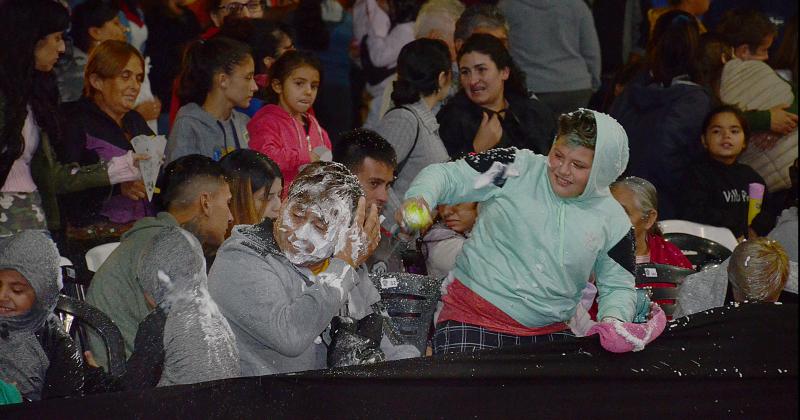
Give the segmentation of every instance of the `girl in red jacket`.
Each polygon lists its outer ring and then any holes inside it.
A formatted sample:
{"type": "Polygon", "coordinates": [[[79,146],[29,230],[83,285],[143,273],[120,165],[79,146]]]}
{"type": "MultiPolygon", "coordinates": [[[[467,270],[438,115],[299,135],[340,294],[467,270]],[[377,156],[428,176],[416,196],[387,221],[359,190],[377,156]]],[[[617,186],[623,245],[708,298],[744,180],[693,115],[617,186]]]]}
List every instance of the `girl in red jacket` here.
{"type": "Polygon", "coordinates": [[[285,197],[289,186],[303,165],[321,160],[331,161],[331,143],[327,133],[309,112],[316,98],[321,79],[321,65],[317,58],[310,53],[299,51],[287,51],[270,68],[271,90],[268,97],[270,103],[257,112],[248,124],[248,131],[250,135],[250,148],[268,156],[277,163],[284,177],[283,197],[285,197]]]}

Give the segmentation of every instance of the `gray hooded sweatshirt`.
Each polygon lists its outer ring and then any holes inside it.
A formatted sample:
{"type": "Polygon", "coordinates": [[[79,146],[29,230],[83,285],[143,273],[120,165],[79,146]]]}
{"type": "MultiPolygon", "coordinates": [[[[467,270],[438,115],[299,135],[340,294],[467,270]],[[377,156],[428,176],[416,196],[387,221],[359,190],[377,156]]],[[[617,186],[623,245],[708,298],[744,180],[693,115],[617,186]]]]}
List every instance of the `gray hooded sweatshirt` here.
{"type": "Polygon", "coordinates": [[[237,149],[248,148],[249,136],[247,127],[250,117],[233,109],[230,117],[223,121],[215,118],[196,103],[189,103],[180,108],[168,138],[165,155],[166,163],[171,162],[183,156],[191,154],[198,154],[210,157],[216,161],[226,154],[237,149]]]}
{"type": "MultiPolygon", "coordinates": [[[[144,295],[144,291],[137,276],[138,261],[145,246],[164,226],[179,226],[176,220],[169,212],[161,212],[155,218],[147,217],[140,220],[122,236],[120,245],[111,254],[96,272],[87,293],[87,302],[104,312],[119,328],[124,340],[127,359],[132,354],[137,330],[140,322],[151,312],[144,295]]],[[[90,347],[99,366],[107,366],[105,344],[99,336],[90,332],[90,347]]]]}
{"type": "Polygon", "coordinates": [[[155,235],[142,253],[138,268],[139,277],[145,291],[151,295],[166,315],[163,333],[164,362],[162,374],[158,386],[195,383],[240,376],[239,356],[233,332],[214,301],[209,297],[206,270],[206,263],[200,243],[192,234],[178,227],[164,227],[155,235]]]}
{"type": "Polygon", "coordinates": [[[504,0],[498,5],[508,19],[510,52],[514,60],[526,75],[528,89],[534,92],[558,92],[590,89],[595,90],[600,86],[601,63],[600,46],[592,14],[585,2],[581,0],[504,0]]]}
{"type": "Polygon", "coordinates": [[[59,255],[55,244],[43,232],[28,230],[4,239],[0,242],[0,270],[13,270],[25,277],[35,291],[36,299],[32,308],[26,314],[10,317],[0,316],[0,380],[14,384],[24,398],[39,401],[50,363],[44,350],[35,336],[35,332],[43,326],[55,308],[61,286],[61,272],[59,266],[59,255]]]}
{"type": "Polygon", "coordinates": [[[319,337],[328,326],[333,316],[337,315],[357,280],[356,271],[342,260],[332,259],[325,272],[337,278],[340,288],[326,282],[314,282],[312,272],[297,267],[286,258],[275,242],[272,231],[272,221],[268,219],[259,225],[242,225],[234,227],[230,238],[220,247],[209,275],[209,292],[230,324],[238,343],[242,376],[255,376],[326,368],[326,348],[319,337]]]}

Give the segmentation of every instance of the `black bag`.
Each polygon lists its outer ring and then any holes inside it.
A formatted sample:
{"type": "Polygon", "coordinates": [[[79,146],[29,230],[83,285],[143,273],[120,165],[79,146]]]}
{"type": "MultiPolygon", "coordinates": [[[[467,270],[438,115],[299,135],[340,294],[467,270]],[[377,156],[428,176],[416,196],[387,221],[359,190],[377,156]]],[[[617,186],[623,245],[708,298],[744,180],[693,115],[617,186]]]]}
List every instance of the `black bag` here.
{"type": "Polygon", "coordinates": [[[332,319],[330,329],[331,342],[327,351],[327,363],[329,368],[356,365],[362,365],[385,361],[386,357],[380,348],[383,325],[383,319],[379,314],[373,313],[360,320],[356,320],[347,316],[336,316],[332,319]]]}
{"type": "Polygon", "coordinates": [[[367,45],[367,39],[368,35],[366,35],[361,39],[360,50],[360,59],[364,76],[368,84],[372,85],[376,85],[395,73],[397,67],[377,67],[372,63],[367,45]]]}

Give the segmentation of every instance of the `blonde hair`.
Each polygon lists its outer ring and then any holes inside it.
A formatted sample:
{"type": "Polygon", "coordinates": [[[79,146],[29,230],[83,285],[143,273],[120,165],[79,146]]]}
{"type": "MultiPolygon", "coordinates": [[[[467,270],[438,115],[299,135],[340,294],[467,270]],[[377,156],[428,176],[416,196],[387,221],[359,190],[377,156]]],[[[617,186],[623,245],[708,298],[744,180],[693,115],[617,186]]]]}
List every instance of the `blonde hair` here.
{"type": "MultiPolygon", "coordinates": [[[[464,11],[466,7],[458,0],[429,0],[422,5],[418,14],[414,27],[414,32],[415,38],[426,37],[431,31],[436,30],[452,37],[455,30],[455,23],[464,11]]],[[[451,38],[448,42],[452,42],[451,38]]]]}
{"type": "Polygon", "coordinates": [[[139,60],[144,71],[144,59],[140,52],[134,47],[126,42],[114,40],[106,40],[93,48],[88,58],[84,73],[84,88],[83,95],[91,100],[98,91],[90,84],[90,77],[93,73],[102,79],[110,79],[119,76],[124,70],[130,58],[136,56],[139,60]]]}
{"type": "Polygon", "coordinates": [[[774,302],[784,287],[789,275],[789,261],[786,252],[778,242],[765,238],[758,238],[740,243],[734,250],[728,265],[728,279],[732,287],[741,294],[744,299],[751,302],[774,302]]]}

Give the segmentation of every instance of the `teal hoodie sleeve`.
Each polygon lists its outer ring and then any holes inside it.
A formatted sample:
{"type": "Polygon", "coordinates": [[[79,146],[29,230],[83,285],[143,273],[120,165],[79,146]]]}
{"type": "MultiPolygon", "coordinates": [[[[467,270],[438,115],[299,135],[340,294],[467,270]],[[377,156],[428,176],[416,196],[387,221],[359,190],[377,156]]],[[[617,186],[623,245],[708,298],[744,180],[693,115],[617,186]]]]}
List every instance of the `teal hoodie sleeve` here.
{"type": "Polygon", "coordinates": [[[454,204],[468,202],[482,202],[493,198],[500,190],[505,178],[506,173],[514,164],[514,170],[521,171],[518,167],[524,160],[521,155],[526,152],[515,149],[494,149],[483,153],[472,155],[454,162],[430,165],[423,169],[414,180],[405,195],[406,199],[417,197],[424,199],[431,209],[435,208],[439,203],[454,204]]]}

